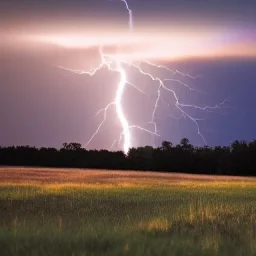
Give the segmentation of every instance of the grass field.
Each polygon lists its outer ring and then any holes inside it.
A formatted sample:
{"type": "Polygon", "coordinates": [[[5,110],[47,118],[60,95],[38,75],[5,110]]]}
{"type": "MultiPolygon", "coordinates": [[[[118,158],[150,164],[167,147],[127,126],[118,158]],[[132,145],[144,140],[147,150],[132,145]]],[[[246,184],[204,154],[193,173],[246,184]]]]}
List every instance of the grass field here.
{"type": "Polygon", "coordinates": [[[71,255],[93,255],[97,256],[106,255],[112,256],[119,255],[198,255],[256,255],[256,179],[250,178],[220,177],[197,175],[173,174],[161,174],[146,172],[105,171],[90,170],[26,168],[13,168],[1,167],[0,172],[0,256],[23,255],[71,255]]]}

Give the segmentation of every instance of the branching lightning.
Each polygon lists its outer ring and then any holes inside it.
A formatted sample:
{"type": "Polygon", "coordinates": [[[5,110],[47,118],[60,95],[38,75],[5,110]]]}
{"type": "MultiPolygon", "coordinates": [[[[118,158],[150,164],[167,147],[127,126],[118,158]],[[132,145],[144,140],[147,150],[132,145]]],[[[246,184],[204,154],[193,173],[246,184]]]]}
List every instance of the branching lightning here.
{"type": "MultiPolygon", "coordinates": [[[[123,137],[123,150],[126,155],[132,146],[131,129],[136,128],[155,136],[159,136],[156,119],[157,111],[161,100],[163,100],[161,93],[163,90],[169,93],[174,97],[175,103],[175,107],[179,110],[183,117],[187,118],[193,122],[197,128],[197,132],[206,145],[206,140],[201,132],[198,122],[200,119],[195,118],[187,113],[184,109],[189,108],[193,108],[201,110],[213,110],[217,109],[227,101],[227,99],[220,104],[215,106],[210,106],[200,107],[200,106],[181,103],[174,89],[169,88],[167,82],[177,83],[183,86],[189,90],[196,90],[180,80],[172,78],[165,78],[163,79],[143,70],[141,64],[150,66],[151,68],[162,69],[169,73],[172,77],[178,74],[179,75],[193,79],[197,79],[199,76],[192,76],[188,74],[185,74],[177,70],[174,71],[165,66],[151,63],[147,61],[140,61],[139,64],[120,59],[115,55],[105,54],[103,50],[103,46],[100,46],[99,51],[101,59],[99,66],[88,71],[70,69],[60,66],[59,68],[81,75],[85,74],[92,76],[96,75],[101,69],[106,68],[110,71],[118,73],[120,75],[120,79],[114,100],[111,102],[104,108],[98,111],[97,115],[103,112],[103,119],[91,137],[86,144],[87,147],[98,133],[106,121],[107,119],[107,111],[113,106],[115,106],[116,114],[121,125],[122,129],[119,139],[117,139],[111,144],[111,149],[118,143],[119,145],[123,137]],[[154,82],[159,83],[156,87],[157,93],[157,97],[153,109],[150,122],[147,123],[154,125],[152,131],[136,125],[130,125],[126,117],[122,104],[124,93],[126,86],[131,86],[141,93],[147,95],[144,91],[129,81],[127,77],[126,66],[133,68],[138,71],[141,75],[149,77],[154,82]]],[[[129,26],[131,33],[133,30],[133,14],[126,0],[119,0],[124,3],[129,15],[129,26]]],[[[154,139],[153,144],[154,146],[154,139]]]]}

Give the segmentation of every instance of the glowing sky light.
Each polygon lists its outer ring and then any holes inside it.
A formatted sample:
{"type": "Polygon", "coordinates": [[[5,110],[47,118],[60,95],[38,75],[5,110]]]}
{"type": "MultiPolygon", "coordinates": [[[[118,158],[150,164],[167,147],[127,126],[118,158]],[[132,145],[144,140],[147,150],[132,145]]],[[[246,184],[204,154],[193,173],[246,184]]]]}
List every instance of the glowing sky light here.
{"type": "MultiPolygon", "coordinates": [[[[173,77],[177,74],[194,79],[198,78],[188,74],[184,74],[178,70],[174,71],[163,65],[158,65],[144,60],[140,60],[140,63],[128,60],[117,54],[108,54],[104,53],[104,45],[101,44],[99,53],[101,57],[101,61],[98,67],[95,68],[88,71],[80,70],[76,70],[60,67],[60,68],[79,74],[86,74],[92,76],[96,75],[98,71],[105,67],[107,67],[110,72],[117,72],[120,76],[120,80],[116,92],[114,101],[109,103],[106,107],[100,110],[97,115],[103,112],[103,119],[85,146],[89,146],[90,143],[97,135],[107,119],[107,112],[111,106],[115,106],[118,119],[122,128],[122,132],[119,138],[119,145],[123,138],[123,142],[122,149],[126,155],[132,146],[133,146],[131,140],[132,137],[130,129],[136,128],[152,134],[154,136],[159,136],[156,119],[157,112],[161,98],[162,91],[169,93],[175,100],[175,107],[179,110],[183,117],[187,118],[193,122],[196,126],[198,135],[201,137],[205,144],[207,143],[205,138],[201,132],[200,127],[198,123],[199,119],[195,118],[186,112],[185,108],[193,108],[203,110],[211,109],[211,110],[219,108],[220,105],[224,104],[226,100],[219,105],[213,106],[214,107],[208,106],[202,107],[185,103],[181,103],[174,89],[165,84],[168,82],[178,82],[181,86],[185,86],[188,90],[194,90],[190,86],[173,77]],[[153,124],[153,130],[148,130],[141,126],[130,124],[127,118],[122,105],[122,100],[125,95],[125,87],[129,85],[134,87],[139,91],[143,93],[138,87],[130,82],[125,67],[128,66],[136,69],[141,75],[149,77],[154,82],[152,86],[156,86],[157,93],[157,97],[155,101],[151,119],[148,123],[153,124]],[[161,79],[161,78],[143,70],[144,69],[140,66],[142,63],[156,69],[163,69],[169,72],[171,77],[161,79]],[[157,82],[157,87],[155,84],[157,82]]],[[[129,6],[127,1],[121,0],[124,3],[129,15],[129,19],[130,33],[133,33],[133,20],[132,11],[129,6]]],[[[117,140],[116,138],[111,147],[111,149],[117,140]]],[[[153,140],[153,146],[155,146],[153,140]]]]}

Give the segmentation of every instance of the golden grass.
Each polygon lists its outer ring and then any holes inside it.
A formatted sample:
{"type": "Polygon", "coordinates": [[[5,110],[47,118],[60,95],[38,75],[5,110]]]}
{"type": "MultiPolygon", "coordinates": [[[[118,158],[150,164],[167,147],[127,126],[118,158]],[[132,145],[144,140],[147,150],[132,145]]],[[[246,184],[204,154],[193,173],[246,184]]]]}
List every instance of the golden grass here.
{"type": "Polygon", "coordinates": [[[24,185],[43,185],[47,187],[56,189],[64,187],[82,187],[95,188],[99,187],[103,188],[122,187],[164,186],[172,186],[177,185],[191,187],[189,186],[206,187],[213,186],[222,187],[233,186],[235,185],[241,187],[252,186],[256,186],[256,178],[245,177],[223,176],[203,175],[199,175],[175,173],[167,173],[124,171],[97,170],[87,169],[81,170],[83,169],[38,168],[20,167],[0,167],[0,185],[11,185],[15,184],[24,185]]]}
{"type": "Polygon", "coordinates": [[[36,168],[0,167],[0,210],[2,214],[0,220],[0,231],[1,255],[33,255],[26,252],[34,251],[34,255],[103,255],[108,256],[125,254],[130,255],[187,255],[187,251],[192,255],[255,255],[256,249],[255,223],[256,219],[255,203],[256,187],[256,178],[198,175],[124,171],[36,168]]]}

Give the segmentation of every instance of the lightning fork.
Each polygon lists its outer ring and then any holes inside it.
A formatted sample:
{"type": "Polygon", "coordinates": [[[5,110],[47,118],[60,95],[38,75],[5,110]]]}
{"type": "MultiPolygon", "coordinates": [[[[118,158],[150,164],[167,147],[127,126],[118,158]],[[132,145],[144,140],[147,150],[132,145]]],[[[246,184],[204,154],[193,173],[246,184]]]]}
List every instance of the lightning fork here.
{"type": "MultiPolygon", "coordinates": [[[[227,99],[218,105],[201,107],[196,105],[190,104],[180,103],[179,99],[174,89],[171,89],[164,83],[169,82],[174,82],[186,87],[189,91],[196,91],[196,90],[180,80],[168,77],[163,79],[143,70],[140,66],[141,63],[147,64],[152,68],[165,70],[173,76],[178,74],[184,77],[187,77],[194,80],[200,76],[192,76],[188,74],[185,74],[177,70],[174,71],[167,67],[168,66],[154,64],[147,61],[141,60],[139,65],[125,60],[120,60],[117,56],[105,54],[103,51],[103,46],[99,45],[99,52],[101,61],[98,67],[90,69],[89,71],[77,70],[70,69],[60,66],[58,67],[76,74],[94,76],[102,69],[107,67],[108,71],[119,73],[120,77],[114,101],[110,102],[106,107],[98,111],[97,115],[103,112],[103,118],[99,125],[89,140],[86,144],[87,147],[98,133],[107,119],[107,113],[111,106],[115,106],[116,114],[122,127],[122,131],[119,137],[119,140],[116,139],[111,146],[111,150],[118,141],[118,146],[123,138],[123,150],[126,155],[132,146],[132,142],[130,129],[135,128],[143,131],[155,136],[159,136],[156,119],[157,110],[162,99],[169,107],[170,105],[163,100],[161,93],[163,91],[171,93],[175,101],[174,105],[180,112],[183,117],[191,120],[196,126],[198,135],[202,138],[206,145],[206,139],[202,134],[198,123],[201,119],[194,118],[186,112],[183,108],[193,108],[205,111],[206,110],[213,110],[217,109],[222,105],[226,103],[227,99]],[[131,86],[141,93],[147,95],[146,93],[137,86],[127,80],[127,73],[125,67],[126,65],[135,69],[142,75],[150,78],[154,82],[158,83],[156,100],[154,105],[153,110],[149,124],[153,124],[154,130],[152,131],[146,129],[140,126],[134,125],[130,125],[126,117],[122,104],[122,100],[124,96],[126,85],[131,86]]],[[[133,22],[133,13],[126,0],[119,0],[124,3],[129,15],[129,28],[132,33],[134,25],[133,22]]],[[[155,146],[154,139],[152,144],[155,146]]]]}

